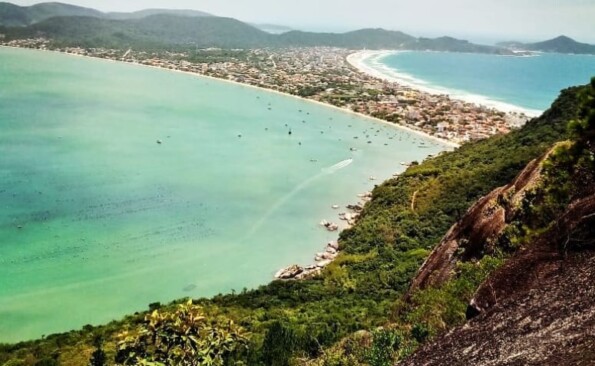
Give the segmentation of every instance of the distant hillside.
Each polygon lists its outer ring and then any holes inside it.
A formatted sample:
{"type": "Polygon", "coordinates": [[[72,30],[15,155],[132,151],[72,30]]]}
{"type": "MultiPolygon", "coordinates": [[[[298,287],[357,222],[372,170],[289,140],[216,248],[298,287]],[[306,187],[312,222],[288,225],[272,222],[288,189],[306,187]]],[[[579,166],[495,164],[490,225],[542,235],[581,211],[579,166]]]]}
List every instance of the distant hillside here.
{"type": "Polygon", "coordinates": [[[60,3],[42,3],[27,7],[20,6],[5,2],[0,2],[0,26],[13,27],[23,27],[38,23],[54,17],[61,17],[82,16],[111,19],[139,19],[154,15],[165,14],[180,16],[196,17],[213,16],[204,12],[193,10],[171,9],[148,9],[129,13],[121,12],[104,13],[98,10],[60,3]]]}
{"type": "Polygon", "coordinates": [[[578,42],[566,36],[560,36],[550,40],[535,43],[507,42],[498,43],[498,46],[517,50],[558,53],[575,54],[595,54],[595,45],[578,42]]]}
{"type": "Polygon", "coordinates": [[[405,48],[413,50],[426,50],[450,52],[482,53],[497,54],[511,54],[511,51],[505,48],[481,45],[470,43],[469,41],[457,39],[450,37],[441,37],[433,39],[425,38],[420,38],[406,44],[405,48]]]}
{"type": "Polygon", "coordinates": [[[291,28],[286,26],[273,24],[250,24],[257,28],[266,32],[274,34],[279,34],[288,32],[294,30],[291,28]]]}
{"type": "Polygon", "coordinates": [[[279,35],[280,43],[295,46],[327,46],[351,48],[401,48],[405,43],[410,42],[416,38],[401,32],[389,31],[381,29],[364,29],[341,34],[335,33],[318,33],[297,31],[293,31],[279,35]]]}
{"type": "Polygon", "coordinates": [[[15,27],[24,27],[57,16],[80,16],[101,17],[105,15],[99,11],[92,9],[71,5],[59,3],[42,3],[27,7],[23,7],[9,3],[4,2],[0,2],[0,26],[15,27]]]}
{"type": "Polygon", "coordinates": [[[89,17],[55,17],[25,28],[13,28],[6,30],[9,37],[16,38],[26,38],[41,35],[53,39],[56,43],[70,46],[93,47],[126,48],[130,47],[141,48],[161,48],[185,46],[200,47],[211,47],[215,46],[225,48],[258,47],[264,45],[270,45],[272,41],[272,35],[234,19],[217,17],[184,17],[160,14],[139,19],[123,20],[104,19],[89,17]]]}
{"type": "Polygon", "coordinates": [[[507,54],[512,53],[508,50],[497,47],[477,45],[464,40],[460,40],[449,37],[444,37],[432,39],[424,38],[417,38],[399,31],[390,31],[382,29],[364,29],[356,31],[338,34],[334,33],[313,33],[297,31],[288,32],[279,36],[280,44],[295,46],[327,46],[360,49],[391,49],[424,50],[458,52],[487,53],[507,54]]]}
{"type": "Polygon", "coordinates": [[[58,3],[44,3],[28,7],[23,7],[7,3],[0,3],[0,31],[8,40],[42,36],[48,38],[63,46],[125,48],[124,47],[160,49],[177,48],[186,46],[199,47],[240,48],[275,47],[299,47],[322,46],[356,49],[395,49],[510,54],[509,50],[499,47],[478,45],[450,37],[443,37],[434,39],[414,37],[403,32],[380,29],[365,29],[344,33],[321,33],[293,31],[286,27],[274,25],[250,25],[234,19],[213,16],[207,13],[191,10],[148,9],[131,13],[105,13],[91,9],[58,3]]]}
{"type": "Polygon", "coordinates": [[[121,12],[113,12],[105,14],[106,17],[112,19],[139,19],[154,15],[164,14],[171,15],[193,17],[199,17],[214,16],[208,13],[194,10],[176,9],[147,9],[129,13],[121,12]]]}
{"type": "Polygon", "coordinates": [[[490,53],[510,53],[510,51],[496,47],[476,45],[463,40],[445,37],[435,39],[417,38],[401,32],[378,29],[366,29],[345,33],[317,33],[294,31],[278,34],[272,34],[234,19],[210,16],[198,16],[194,17],[163,14],[157,14],[142,18],[119,20],[94,17],[56,17],[25,27],[13,27],[0,30],[9,39],[16,39],[43,36],[65,46],[125,48],[178,48],[182,46],[232,48],[287,47],[302,47],[323,46],[356,49],[398,49],[490,53]]]}

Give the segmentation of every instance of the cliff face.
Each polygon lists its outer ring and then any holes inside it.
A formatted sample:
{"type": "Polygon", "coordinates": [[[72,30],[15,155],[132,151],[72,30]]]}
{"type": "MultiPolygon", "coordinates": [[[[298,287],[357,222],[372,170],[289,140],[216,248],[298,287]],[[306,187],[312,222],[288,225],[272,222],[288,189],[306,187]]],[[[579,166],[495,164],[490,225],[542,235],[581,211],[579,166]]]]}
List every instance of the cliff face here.
{"type": "Polygon", "coordinates": [[[569,123],[569,130],[573,131],[571,140],[559,143],[540,159],[530,162],[510,185],[496,189],[478,201],[457,224],[453,226],[419,271],[411,287],[409,294],[426,287],[436,287],[457,276],[457,263],[477,259],[498,249],[507,253],[504,263],[488,275],[475,291],[467,308],[467,323],[442,334],[423,346],[401,364],[411,365],[595,365],[595,78],[590,87],[579,95],[583,105],[578,119],[569,123]]]}
{"type": "Polygon", "coordinates": [[[595,194],[572,203],[563,216],[529,248],[518,252],[480,287],[472,301],[471,315],[478,315],[463,326],[457,328],[425,345],[402,364],[410,365],[595,365],[595,258],[595,194]]]}
{"type": "Polygon", "coordinates": [[[432,286],[439,286],[451,278],[454,273],[457,262],[470,260],[481,257],[484,253],[492,251],[494,244],[515,214],[525,194],[536,186],[540,180],[543,161],[548,158],[552,151],[551,149],[545,156],[530,162],[511,184],[496,189],[482,198],[468,210],[462,219],[453,226],[423,264],[414,279],[408,292],[407,298],[415,291],[432,286]]]}
{"type": "MultiPolygon", "coordinates": [[[[576,257],[576,251],[587,249],[585,256],[589,256],[595,239],[592,232],[595,228],[595,194],[571,203],[566,211],[546,233],[541,236],[529,247],[521,251],[508,261],[502,268],[492,275],[480,286],[470,304],[467,314],[469,319],[496,306],[511,293],[528,291],[546,281],[549,273],[559,269],[566,263],[572,265],[572,259],[576,257]],[[582,245],[578,248],[574,243],[582,245]]],[[[579,292],[574,296],[580,296],[579,292]]],[[[584,287],[579,287],[579,291],[584,287]]],[[[595,279],[595,275],[591,279],[595,279]]]]}

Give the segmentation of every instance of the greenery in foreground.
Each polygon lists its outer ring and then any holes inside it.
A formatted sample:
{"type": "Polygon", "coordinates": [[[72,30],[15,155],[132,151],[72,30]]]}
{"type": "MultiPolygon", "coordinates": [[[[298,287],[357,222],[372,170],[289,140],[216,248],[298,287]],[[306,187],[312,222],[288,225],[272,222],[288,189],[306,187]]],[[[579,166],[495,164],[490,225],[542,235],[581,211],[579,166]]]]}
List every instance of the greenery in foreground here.
{"type": "Polygon", "coordinates": [[[565,90],[549,111],[516,132],[467,145],[412,167],[400,177],[387,182],[376,188],[357,225],[341,234],[342,255],[318,278],[299,282],[274,282],[255,290],[194,301],[191,305],[183,301],[165,306],[152,303],[150,311],[99,327],[88,326],[79,331],[50,336],[42,340],[0,347],[0,365],[88,365],[90,359],[131,364],[178,364],[175,359],[161,357],[163,346],[167,351],[172,338],[176,340],[171,347],[182,347],[202,356],[193,358],[195,365],[290,365],[310,362],[322,365],[390,365],[393,359],[407,354],[432,335],[463,320],[466,304],[476,287],[502,261],[498,255],[487,256],[477,263],[462,263],[457,277],[439,289],[430,289],[416,295],[414,301],[419,307],[407,310],[399,301],[422,261],[454,222],[461,217],[475,200],[499,186],[509,183],[529,161],[541,155],[555,143],[568,138],[567,123],[573,119],[581,127],[581,106],[589,97],[585,87],[565,90]],[[398,325],[376,329],[390,322],[398,325]],[[410,201],[417,191],[415,205],[410,201]],[[371,334],[360,330],[374,330],[371,334]]]}

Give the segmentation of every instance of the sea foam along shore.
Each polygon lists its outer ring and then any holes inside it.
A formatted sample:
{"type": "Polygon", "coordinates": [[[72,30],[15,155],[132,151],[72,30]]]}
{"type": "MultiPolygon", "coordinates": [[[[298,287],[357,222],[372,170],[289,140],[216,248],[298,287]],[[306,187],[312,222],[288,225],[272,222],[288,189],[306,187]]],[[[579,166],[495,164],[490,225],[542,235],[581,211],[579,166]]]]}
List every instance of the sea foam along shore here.
{"type": "Polygon", "coordinates": [[[22,49],[36,51],[49,52],[110,62],[115,62],[161,70],[164,71],[180,73],[196,77],[233,84],[237,86],[253,88],[263,92],[267,92],[294,98],[307,102],[317,104],[324,107],[335,109],[335,110],[369,120],[376,123],[380,123],[404,131],[418,135],[424,138],[438,142],[450,148],[457,148],[461,146],[458,143],[431,135],[417,129],[387,121],[364,114],[355,112],[349,109],[336,106],[330,104],[299,96],[281,92],[273,89],[265,88],[249,84],[221,78],[214,77],[202,74],[191,72],[148,65],[136,62],[130,62],[104,58],[83,55],[44,49],[40,49],[0,45],[0,47],[15,49],[22,49]]]}
{"type": "Polygon", "coordinates": [[[452,98],[466,102],[484,106],[508,113],[522,113],[530,117],[535,117],[540,115],[543,111],[529,109],[507,103],[496,101],[484,96],[476,95],[466,92],[455,90],[451,90],[437,86],[429,86],[424,81],[403,73],[397,71],[388,67],[382,63],[382,59],[388,56],[411,51],[398,51],[388,50],[370,51],[366,50],[355,52],[347,57],[347,62],[360,71],[374,77],[387,81],[396,83],[426,93],[436,95],[442,95],[447,94],[452,98]]]}

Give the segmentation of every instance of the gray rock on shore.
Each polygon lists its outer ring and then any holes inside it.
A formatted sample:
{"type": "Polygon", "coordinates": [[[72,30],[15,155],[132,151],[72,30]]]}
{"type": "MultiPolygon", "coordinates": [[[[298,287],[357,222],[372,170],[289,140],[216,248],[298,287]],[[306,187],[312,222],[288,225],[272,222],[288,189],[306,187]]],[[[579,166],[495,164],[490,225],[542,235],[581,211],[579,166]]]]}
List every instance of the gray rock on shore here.
{"type": "Polygon", "coordinates": [[[337,252],[339,249],[339,243],[336,241],[330,241],[329,243],[328,241],[327,247],[329,247],[335,249],[337,252]]]}
{"type": "Polygon", "coordinates": [[[323,268],[327,266],[332,263],[332,260],[325,260],[321,261],[316,264],[319,268],[323,268]]]}
{"type": "Polygon", "coordinates": [[[336,223],[329,222],[325,220],[324,220],[320,222],[320,225],[325,227],[328,231],[336,231],[340,228],[339,227],[336,223]]]}
{"type": "Polygon", "coordinates": [[[275,278],[280,279],[291,279],[295,278],[299,275],[304,272],[304,268],[300,266],[296,265],[292,265],[288,267],[280,270],[275,274],[275,278]]]}

